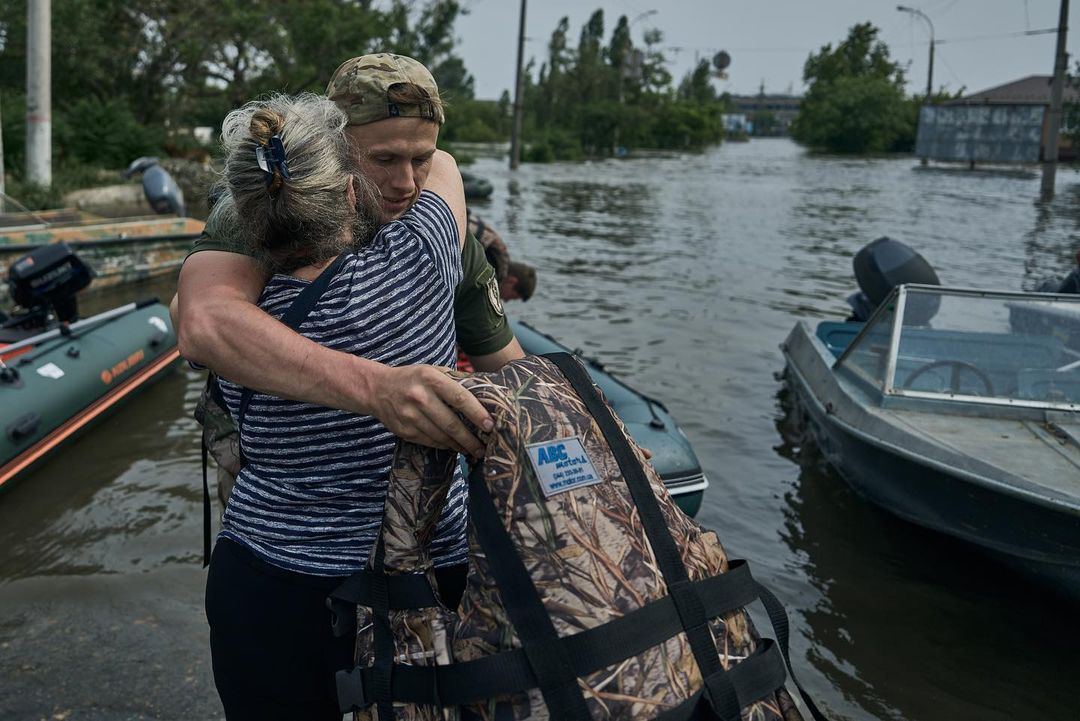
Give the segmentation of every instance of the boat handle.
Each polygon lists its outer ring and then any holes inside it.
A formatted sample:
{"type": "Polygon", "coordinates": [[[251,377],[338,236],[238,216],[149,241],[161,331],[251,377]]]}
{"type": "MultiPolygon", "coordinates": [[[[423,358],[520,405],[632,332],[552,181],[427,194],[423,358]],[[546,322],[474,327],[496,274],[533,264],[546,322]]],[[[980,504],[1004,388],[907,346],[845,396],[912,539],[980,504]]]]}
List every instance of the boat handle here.
{"type": "Polygon", "coordinates": [[[39,414],[31,412],[23,415],[17,418],[7,426],[6,432],[8,437],[12,442],[17,443],[32,435],[37,429],[40,423],[41,419],[39,414]]]}

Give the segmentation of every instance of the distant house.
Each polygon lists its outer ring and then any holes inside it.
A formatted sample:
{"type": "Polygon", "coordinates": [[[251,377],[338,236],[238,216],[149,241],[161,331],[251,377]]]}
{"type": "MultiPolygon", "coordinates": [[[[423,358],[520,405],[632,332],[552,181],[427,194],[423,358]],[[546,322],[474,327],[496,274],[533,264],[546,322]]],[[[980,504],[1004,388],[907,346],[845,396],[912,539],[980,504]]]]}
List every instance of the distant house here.
{"type": "MultiPolygon", "coordinates": [[[[1032,75],[1024,78],[945,102],[940,105],[1040,105],[1048,108],[1050,104],[1052,75],[1032,75]]],[[[1064,103],[1080,102],[1080,91],[1067,82],[1064,91],[1064,103]]]]}
{"type": "Polygon", "coordinates": [[[753,125],[755,134],[788,135],[791,123],[798,114],[801,97],[792,95],[759,93],[755,95],[734,95],[729,98],[734,113],[745,115],[753,125]],[[770,129],[764,122],[770,115],[774,120],[770,129]]]}
{"type": "MultiPolygon", "coordinates": [[[[941,148],[962,141],[972,154],[969,160],[1012,160],[1012,153],[1026,154],[1025,161],[1042,160],[1048,133],[1052,75],[1032,75],[938,104],[938,136],[935,151],[926,145],[926,152],[920,152],[918,142],[916,153],[924,157],[947,159],[960,159],[940,157],[941,148]],[[1035,123],[1027,145],[1032,149],[1022,152],[1020,138],[1027,135],[1020,125],[1029,125],[1035,123]],[[955,128],[965,117],[973,124],[965,131],[955,128]],[[942,120],[948,120],[947,126],[941,126],[942,120]],[[985,124],[981,127],[974,126],[977,122],[985,124]]],[[[1080,103],[1080,89],[1067,82],[1064,89],[1063,103],[1080,103]]],[[[1059,144],[1059,159],[1072,159],[1077,155],[1066,137],[1059,144]]],[[[920,137],[923,133],[922,125],[926,110],[920,117],[920,137]]]]}

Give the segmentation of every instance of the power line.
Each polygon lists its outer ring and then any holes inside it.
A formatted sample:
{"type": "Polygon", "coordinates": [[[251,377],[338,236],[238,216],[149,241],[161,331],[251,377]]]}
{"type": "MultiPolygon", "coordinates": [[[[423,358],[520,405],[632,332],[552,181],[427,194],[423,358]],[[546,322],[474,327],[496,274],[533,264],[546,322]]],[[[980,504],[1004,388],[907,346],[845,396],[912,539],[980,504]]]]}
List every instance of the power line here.
{"type": "Polygon", "coordinates": [[[1056,33],[1057,27],[1032,30],[1027,30],[1008,33],[973,36],[936,40],[937,44],[953,43],[1005,38],[1031,36],[1056,33]]]}

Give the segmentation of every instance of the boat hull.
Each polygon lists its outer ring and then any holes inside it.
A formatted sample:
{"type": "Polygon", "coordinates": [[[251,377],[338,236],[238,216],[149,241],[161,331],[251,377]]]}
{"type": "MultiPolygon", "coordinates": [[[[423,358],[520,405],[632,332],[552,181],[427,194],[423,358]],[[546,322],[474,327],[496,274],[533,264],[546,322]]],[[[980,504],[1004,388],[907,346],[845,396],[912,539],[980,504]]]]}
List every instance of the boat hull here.
{"type": "MultiPolygon", "coordinates": [[[[36,229],[0,229],[0,271],[5,270],[14,261],[42,245],[55,242],[66,242],[95,272],[94,289],[136,281],[179,270],[194,241],[202,232],[203,222],[188,218],[150,218],[128,221],[114,221],[36,229]]],[[[10,303],[7,285],[3,283],[0,287],[0,306],[10,303]]]]}
{"type": "MultiPolygon", "coordinates": [[[[699,511],[708,482],[689,441],[663,405],[642,395],[605,371],[599,363],[582,358],[592,378],[626,426],[632,438],[640,445],[654,453],[651,461],[678,507],[692,517],[699,511]]],[[[526,323],[511,321],[511,327],[525,352],[532,355],[555,352],[572,352],[571,350],[526,323]]]]}
{"type": "Polygon", "coordinates": [[[786,373],[804,429],[809,431],[824,457],[857,493],[886,511],[909,522],[965,540],[995,554],[1000,560],[1033,573],[1069,595],[1080,596],[1080,514],[1075,506],[1050,499],[1037,499],[972,473],[971,468],[914,453],[902,445],[867,431],[869,424],[857,413],[857,406],[836,381],[831,368],[832,356],[802,323],[789,336],[783,347],[787,361],[786,373]]]}
{"type": "Polygon", "coordinates": [[[140,391],[173,367],[179,357],[166,306],[152,303],[74,335],[45,341],[27,352],[5,357],[1,346],[0,357],[20,375],[17,381],[0,383],[0,490],[10,487],[19,478],[114,411],[140,391]]]}

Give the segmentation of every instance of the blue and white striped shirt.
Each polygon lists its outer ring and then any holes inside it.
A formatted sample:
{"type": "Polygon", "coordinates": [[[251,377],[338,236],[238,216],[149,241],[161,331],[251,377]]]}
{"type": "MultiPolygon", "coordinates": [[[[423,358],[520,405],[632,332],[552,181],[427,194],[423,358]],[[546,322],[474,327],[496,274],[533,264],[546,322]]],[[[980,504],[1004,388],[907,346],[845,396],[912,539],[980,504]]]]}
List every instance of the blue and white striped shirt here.
{"type": "MultiPolygon", "coordinates": [[[[396,439],[376,418],[255,393],[248,404],[240,433],[247,464],[238,476],[223,518],[221,536],[240,543],[264,561],[287,570],[322,576],[346,575],[362,569],[378,534],[396,439]]],[[[382,227],[370,245],[348,256],[298,331],[321,345],[393,366],[425,364],[453,367],[456,359],[453,314],[454,289],[463,275],[457,226],[448,205],[436,195],[425,190],[407,215],[382,227]]],[[[437,566],[464,563],[466,556],[465,524],[466,500],[464,483],[458,471],[431,550],[437,566]]],[[[278,274],[269,281],[258,303],[269,314],[280,319],[308,281],[278,274]]],[[[230,412],[236,419],[242,387],[222,378],[221,387],[230,412]]]]}

